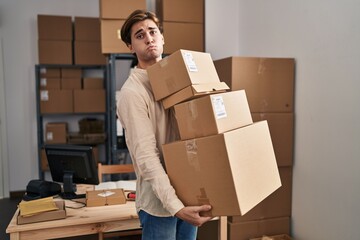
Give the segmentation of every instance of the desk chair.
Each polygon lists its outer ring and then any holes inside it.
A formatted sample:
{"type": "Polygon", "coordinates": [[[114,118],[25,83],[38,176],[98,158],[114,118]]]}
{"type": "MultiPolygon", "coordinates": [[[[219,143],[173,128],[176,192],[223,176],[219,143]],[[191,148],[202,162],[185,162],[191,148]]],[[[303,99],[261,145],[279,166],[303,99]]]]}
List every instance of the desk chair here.
{"type": "MultiPolygon", "coordinates": [[[[103,176],[103,175],[108,174],[113,174],[130,173],[134,173],[134,169],[132,164],[127,164],[107,165],[103,165],[100,163],[98,163],[98,173],[99,181],[102,182],[103,176]]],[[[142,231],[140,227],[139,229],[124,231],[115,232],[107,233],[100,232],[99,235],[99,240],[103,240],[104,238],[117,237],[130,236],[141,235],[142,231]]]]}

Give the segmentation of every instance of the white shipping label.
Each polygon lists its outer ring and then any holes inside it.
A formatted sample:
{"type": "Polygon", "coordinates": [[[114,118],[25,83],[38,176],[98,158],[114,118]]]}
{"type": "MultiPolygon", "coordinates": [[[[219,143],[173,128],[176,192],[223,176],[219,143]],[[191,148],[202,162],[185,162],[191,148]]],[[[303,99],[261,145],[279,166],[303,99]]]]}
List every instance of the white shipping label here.
{"type": "Polygon", "coordinates": [[[47,132],[46,137],[46,139],[51,141],[52,139],[53,141],[53,132],[47,132]]]}
{"type": "Polygon", "coordinates": [[[198,72],[198,70],[192,54],[193,53],[188,52],[184,52],[183,54],[184,60],[189,72],[198,72]]]}
{"type": "Polygon", "coordinates": [[[47,86],[47,79],[45,78],[41,78],[40,81],[40,85],[44,87],[47,86]]]}
{"type": "Polygon", "coordinates": [[[40,73],[42,74],[46,74],[47,70],[46,68],[40,68],[40,73]]]}
{"type": "Polygon", "coordinates": [[[43,91],[40,91],[40,100],[43,101],[48,101],[49,99],[49,95],[47,90],[43,91]]]}
{"type": "Polygon", "coordinates": [[[226,118],[227,116],[227,115],[224,103],[222,96],[211,96],[211,98],[212,104],[216,119],[226,118]]]}
{"type": "Polygon", "coordinates": [[[115,194],[115,192],[109,191],[104,191],[106,192],[99,193],[98,196],[103,197],[108,197],[115,194]]]}

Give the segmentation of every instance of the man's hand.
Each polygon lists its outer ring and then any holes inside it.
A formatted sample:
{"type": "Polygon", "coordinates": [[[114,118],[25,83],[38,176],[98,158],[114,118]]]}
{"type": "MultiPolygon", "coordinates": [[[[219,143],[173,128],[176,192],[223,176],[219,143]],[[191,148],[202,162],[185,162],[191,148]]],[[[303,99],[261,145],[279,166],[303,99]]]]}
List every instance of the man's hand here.
{"type": "Polygon", "coordinates": [[[211,206],[209,205],[204,205],[200,206],[191,206],[185,207],[178,211],[175,215],[177,217],[195,226],[200,226],[206,222],[212,219],[212,217],[204,217],[200,216],[200,212],[205,212],[211,210],[211,206]]]}

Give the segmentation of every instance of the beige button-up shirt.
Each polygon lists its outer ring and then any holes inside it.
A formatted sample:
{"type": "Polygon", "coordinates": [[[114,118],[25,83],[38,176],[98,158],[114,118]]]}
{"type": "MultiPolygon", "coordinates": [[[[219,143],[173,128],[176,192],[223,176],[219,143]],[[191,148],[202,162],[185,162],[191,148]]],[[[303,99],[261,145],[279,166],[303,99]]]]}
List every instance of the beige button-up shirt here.
{"type": "Polygon", "coordinates": [[[138,211],[143,210],[152,215],[157,216],[173,216],[184,206],[177,196],[174,189],[171,185],[167,174],[164,167],[161,145],[175,140],[177,135],[175,121],[170,110],[165,110],[160,102],[155,101],[151,88],[149,79],[146,70],[135,68],[121,89],[118,95],[117,108],[117,114],[120,121],[125,130],[126,141],[131,158],[133,162],[137,178],[136,207],[138,211]]]}

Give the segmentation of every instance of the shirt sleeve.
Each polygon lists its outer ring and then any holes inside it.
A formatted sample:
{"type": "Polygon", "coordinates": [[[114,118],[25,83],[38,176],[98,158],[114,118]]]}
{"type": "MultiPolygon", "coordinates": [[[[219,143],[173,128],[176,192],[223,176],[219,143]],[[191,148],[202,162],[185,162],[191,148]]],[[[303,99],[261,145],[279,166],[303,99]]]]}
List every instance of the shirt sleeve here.
{"type": "Polygon", "coordinates": [[[184,205],[178,198],[165,171],[160,159],[160,152],[157,146],[155,121],[151,120],[149,116],[149,102],[140,94],[130,89],[122,89],[117,105],[117,113],[122,124],[125,130],[128,149],[132,154],[133,158],[133,162],[142,178],[150,183],[155,194],[162,203],[164,207],[173,217],[184,205]]]}

